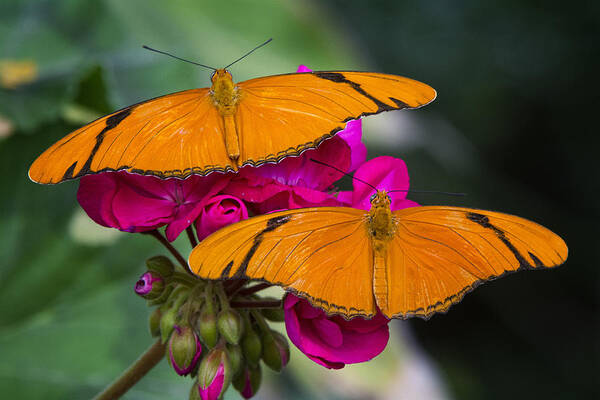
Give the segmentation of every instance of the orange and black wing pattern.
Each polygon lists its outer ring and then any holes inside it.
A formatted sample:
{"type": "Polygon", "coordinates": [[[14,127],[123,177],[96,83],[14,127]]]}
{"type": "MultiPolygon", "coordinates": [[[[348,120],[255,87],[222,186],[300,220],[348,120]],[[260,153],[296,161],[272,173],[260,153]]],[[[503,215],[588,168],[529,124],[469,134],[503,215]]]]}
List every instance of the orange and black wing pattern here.
{"type": "Polygon", "coordinates": [[[56,183],[90,174],[106,171],[126,170],[130,172],[161,177],[184,177],[194,173],[202,173],[208,170],[215,171],[226,171],[232,169],[222,138],[223,122],[211,101],[208,89],[193,89],[168,95],[130,106],[95,121],[71,133],[46,150],[30,167],[29,176],[33,181],[41,183],[56,183]]]}
{"type": "Polygon", "coordinates": [[[335,71],[315,71],[315,72],[287,74],[252,79],[238,84],[241,97],[235,117],[240,143],[240,164],[256,166],[266,162],[277,162],[288,156],[296,156],[305,150],[317,147],[322,141],[331,137],[344,128],[349,120],[386,111],[421,107],[433,101],[436,96],[435,90],[427,85],[418,81],[395,75],[367,72],[335,71]]]}
{"type": "Polygon", "coordinates": [[[427,318],[438,312],[446,312],[451,305],[460,301],[464,295],[482,283],[509,273],[525,269],[543,269],[558,266],[566,260],[568,252],[565,242],[557,235],[543,226],[523,218],[497,212],[455,207],[428,206],[403,209],[393,213],[398,225],[395,234],[388,247],[387,260],[388,298],[378,303],[383,312],[390,317],[405,318],[416,316],[427,318]]]}
{"type": "Polygon", "coordinates": [[[193,249],[188,262],[193,272],[202,278],[213,279],[244,278],[263,280],[279,285],[305,298],[328,313],[335,313],[350,317],[359,315],[369,317],[377,314],[372,286],[373,279],[372,250],[365,226],[365,211],[341,207],[323,207],[292,210],[258,216],[223,228],[208,237],[193,249]]]}
{"type": "Polygon", "coordinates": [[[267,162],[277,162],[287,156],[297,155],[305,150],[317,147],[321,142],[343,129],[349,120],[384,111],[422,106],[435,99],[435,91],[423,83],[393,75],[353,72],[315,72],[273,76],[249,80],[238,84],[231,99],[234,127],[225,124],[232,117],[219,111],[213,89],[193,89],[168,95],[130,106],[95,121],[73,132],[57,142],[36,159],[29,170],[30,179],[39,183],[56,183],[94,173],[121,170],[164,178],[173,177],[184,178],[192,174],[205,175],[212,172],[236,171],[239,166],[250,165],[257,166],[267,162]],[[234,156],[228,151],[227,136],[239,143],[239,153],[234,156]]]}

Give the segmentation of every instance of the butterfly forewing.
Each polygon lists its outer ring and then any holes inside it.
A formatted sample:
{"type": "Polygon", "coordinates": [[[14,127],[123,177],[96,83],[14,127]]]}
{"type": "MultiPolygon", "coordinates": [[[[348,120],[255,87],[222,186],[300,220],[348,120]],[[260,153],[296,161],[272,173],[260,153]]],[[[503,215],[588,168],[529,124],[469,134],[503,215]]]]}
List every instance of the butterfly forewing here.
{"type": "Polygon", "coordinates": [[[190,256],[190,266],[195,273],[204,278],[215,279],[240,277],[265,280],[292,290],[306,298],[329,313],[338,313],[347,316],[372,316],[376,313],[372,285],[372,251],[365,225],[365,211],[337,206],[287,211],[264,215],[223,228],[207,238],[195,248],[190,256]]]}
{"type": "Polygon", "coordinates": [[[562,264],[567,256],[567,248],[563,240],[545,227],[519,217],[495,212],[453,207],[415,207],[394,212],[397,223],[395,236],[388,249],[387,259],[388,287],[388,300],[382,309],[386,315],[397,317],[421,316],[427,318],[436,312],[445,312],[453,304],[457,303],[466,293],[485,281],[498,277],[506,273],[523,269],[549,268],[562,264]]]}
{"type": "Polygon", "coordinates": [[[29,173],[31,180],[43,183],[55,183],[89,174],[110,170],[125,170],[142,174],[163,177],[175,176],[184,177],[194,173],[204,173],[208,171],[223,171],[231,169],[232,164],[225,150],[222,137],[223,122],[208,96],[208,89],[194,89],[161,97],[128,107],[110,115],[97,120],[71,133],[48,149],[32,164],[29,173]]]}
{"type": "Polygon", "coordinates": [[[347,121],[363,116],[396,109],[419,107],[432,101],[435,97],[435,90],[425,84],[411,79],[393,75],[374,73],[335,71],[322,71],[309,73],[280,75],[254,79],[239,84],[241,98],[236,116],[236,123],[241,144],[241,156],[242,164],[257,165],[267,161],[273,162],[281,160],[284,156],[297,155],[307,149],[316,147],[320,143],[344,128],[347,121]]]}

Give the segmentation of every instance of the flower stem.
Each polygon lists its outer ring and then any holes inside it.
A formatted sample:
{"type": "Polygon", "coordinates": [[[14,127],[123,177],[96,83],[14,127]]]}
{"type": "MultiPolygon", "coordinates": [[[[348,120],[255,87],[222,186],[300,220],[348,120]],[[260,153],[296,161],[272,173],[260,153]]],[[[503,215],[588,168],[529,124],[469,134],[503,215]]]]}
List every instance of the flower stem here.
{"type": "Polygon", "coordinates": [[[183,268],[191,275],[195,277],[186,261],[183,257],[171,244],[158,230],[154,229],[155,230],[145,232],[143,233],[149,234],[153,236],[162,244],[166,247],[169,251],[178,261],[183,268]]]}
{"type": "Polygon", "coordinates": [[[186,228],[186,232],[192,248],[196,247],[196,246],[198,243],[192,227],[191,225],[186,228]]]}
{"type": "Polygon", "coordinates": [[[252,286],[239,290],[237,294],[241,296],[247,296],[255,293],[259,291],[267,288],[272,286],[271,284],[265,283],[260,283],[253,286],[252,286]]]}
{"type": "Polygon", "coordinates": [[[92,400],[106,400],[117,399],[125,393],[153,368],[165,355],[165,346],[158,340],[144,353],[126,370],[114,381],[92,400]]]}
{"type": "Polygon", "coordinates": [[[279,300],[254,301],[252,300],[237,300],[235,301],[231,301],[230,304],[232,308],[280,308],[283,303],[279,300]]]}
{"type": "Polygon", "coordinates": [[[230,280],[225,282],[226,286],[225,285],[225,290],[228,296],[230,297],[237,292],[240,288],[244,286],[248,281],[247,279],[233,279],[235,280],[230,280]]]}

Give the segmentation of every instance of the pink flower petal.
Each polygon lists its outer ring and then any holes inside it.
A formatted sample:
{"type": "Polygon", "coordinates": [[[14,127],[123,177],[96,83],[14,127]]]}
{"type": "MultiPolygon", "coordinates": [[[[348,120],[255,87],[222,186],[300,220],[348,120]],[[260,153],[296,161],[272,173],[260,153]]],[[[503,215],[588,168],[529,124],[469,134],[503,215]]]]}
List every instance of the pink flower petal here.
{"type": "Polygon", "coordinates": [[[332,347],[337,348],[341,346],[344,340],[342,332],[339,325],[332,321],[326,318],[318,318],[313,320],[313,325],[315,329],[317,334],[323,342],[324,341],[328,346],[332,347]]]}

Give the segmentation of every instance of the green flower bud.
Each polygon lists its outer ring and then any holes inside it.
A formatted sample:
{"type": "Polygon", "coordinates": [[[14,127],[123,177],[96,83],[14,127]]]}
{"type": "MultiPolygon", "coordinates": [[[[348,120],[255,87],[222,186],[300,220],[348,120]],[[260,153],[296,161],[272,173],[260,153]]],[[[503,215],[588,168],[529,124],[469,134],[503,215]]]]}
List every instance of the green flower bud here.
{"type": "Polygon", "coordinates": [[[284,320],[284,312],[283,308],[266,308],[261,310],[262,315],[268,320],[274,322],[283,322],[284,320]]]}
{"type": "Polygon", "coordinates": [[[285,337],[278,332],[271,330],[270,333],[263,334],[262,338],[263,352],[262,357],[265,364],[270,368],[279,373],[289,360],[290,354],[289,346],[285,337]]]}
{"type": "Polygon", "coordinates": [[[199,334],[204,344],[206,344],[208,348],[213,348],[216,344],[218,340],[217,323],[217,319],[215,313],[210,309],[213,307],[208,307],[205,305],[202,310],[196,321],[196,330],[199,334]]]}
{"type": "Polygon", "coordinates": [[[262,374],[260,364],[255,367],[246,366],[244,370],[234,379],[233,384],[236,390],[246,399],[253,397],[257,392],[260,386],[261,382],[262,374]]]}
{"type": "Polygon", "coordinates": [[[244,337],[242,338],[241,345],[244,357],[249,363],[253,365],[257,365],[260,360],[262,353],[262,345],[260,337],[250,326],[248,321],[245,326],[246,326],[244,337]]]}
{"type": "Polygon", "coordinates": [[[149,327],[152,337],[158,337],[160,334],[160,323],[162,315],[160,308],[156,307],[150,315],[149,320],[149,327]]]}
{"type": "Polygon", "coordinates": [[[242,335],[243,329],[243,322],[241,317],[239,313],[232,309],[225,309],[220,312],[218,316],[217,322],[217,326],[220,334],[226,339],[228,343],[233,344],[238,344],[242,335]]]}
{"type": "Polygon", "coordinates": [[[160,323],[161,343],[166,343],[170,336],[173,330],[173,328],[176,322],[177,312],[178,314],[178,309],[174,308],[170,308],[163,314],[161,318],[160,323]]]}
{"type": "Polygon", "coordinates": [[[174,325],[174,329],[169,340],[168,347],[168,358],[169,362],[178,375],[184,376],[190,373],[195,366],[202,352],[202,347],[194,331],[188,326],[182,326],[174,325]]]}
{"type": "Polygon", "coordinates": [[[243,359],[242,351],[240,347],[241,346],[228,344],[226,347],[228,354],[231,366],[231,371],[233,376],[237,375],[241,368],[242,363],[243,359]]]}
{"type": "Polygon", "coordinates": [[[200,393],[203,398],[216,398],[221,396],[227,389],[231,382],[232,376],[230,362],[224,346],[220,345],[211,350],[206,357],[203,358],[198,369],[198,385],[200,393]]]}
{"type": "Polygon", "coordinates": [[[189,396],[189,400],[203,400],[200,395],[199,390],[198,384],[198,380],[195,380],[190,390],[189,396]]]}
{"type": "Polygon", "coordinates": [[[146,265],[149,270],[155,272],[164,278],[168,278],[173,274],[174,270],[174,265],[168,257],[162,255],[158,255],[150,258],[146,260],[146,265]]]}

